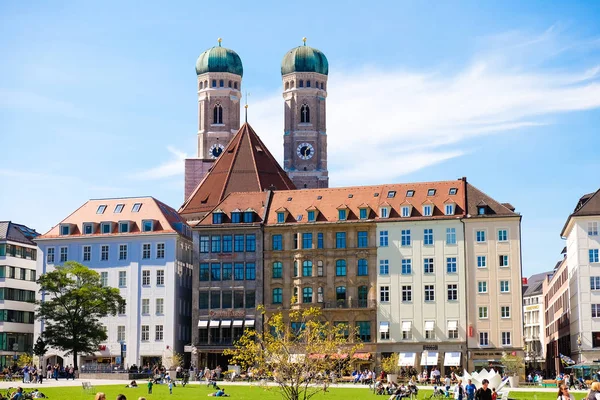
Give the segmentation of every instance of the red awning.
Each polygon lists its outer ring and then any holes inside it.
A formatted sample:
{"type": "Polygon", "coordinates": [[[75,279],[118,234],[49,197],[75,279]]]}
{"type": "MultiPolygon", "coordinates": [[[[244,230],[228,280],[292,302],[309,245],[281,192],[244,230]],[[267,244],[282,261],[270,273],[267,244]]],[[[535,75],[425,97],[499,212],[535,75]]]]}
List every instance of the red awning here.
{"type": "Polygon", "coordinates": [[[327,356],[324,354],[310,354],[309,357],[309,359],[323,359],[327,356]]]}
{"type": "Polygon", "coordinates": [[[332,354],[330,357],[330,359],[344,359],[348,358],[348,354],[346,353],[340,353],[342,354],[337,353],[336,354],[332,354]]]}
{"type": "Polygon", "coordinates": [[[371,353],[362,352],[358,352],[353,354],[353,359],[365,360],[369,360],[371,357],[371,353]]]}

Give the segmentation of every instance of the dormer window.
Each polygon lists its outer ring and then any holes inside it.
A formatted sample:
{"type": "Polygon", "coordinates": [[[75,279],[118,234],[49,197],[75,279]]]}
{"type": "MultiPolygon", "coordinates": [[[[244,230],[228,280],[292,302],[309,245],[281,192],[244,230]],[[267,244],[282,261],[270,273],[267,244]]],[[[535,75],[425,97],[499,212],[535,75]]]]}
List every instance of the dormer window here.
{"type": "Polygon", "coordinates": [[[411,213],[411,209],[410,206],[402,206],[401,211],[402,218],[403,217],[410,217],[411,213]]]}
{"type": "Polygon", "coordinates": [[[314,210],[310,210],[309,212],[308,210],[308,222],[315,222],[315,212],[314,210]]]}
{"type": "Polygon", "coordinates": [[[359,211],[359,215],[360,219],[367,219],[368,217],[368,209],[366,208],[361,208],[359,211]]]}
{"type": "Polygon", "coordinates": [[[115,206],[114,213],[121,213],[124,207],[124,204],[118,204],[115,206]]]}
{"type": "Polygon", "coordinates": [[[69,235],[70,233],[70,226],[69,224],[65,224],[60,226],[60,235],[65,236],[69,235]]]}
{"type": "Polygon", "coordinates": [[[243,220],[244,218],[244,223],[250,223],[254,222],[254,212],[250,211],[245,211],[244,213],[243,220]]]}
{"type": "Polygon", "coordinates": [[[449,191],[449,195],[455,195],[457,194],[457,190],[459,189],[455,188],[450,188],[449,191]]]}
{"type": "Polygon", "coordinates": [[[454,215],[454,204],[446,204],[445,207],[445,215],[454,215]]]}
{"type": "Polygon", "coordinates": [[[285,213],[283,212],[277,212],[277,223],[284,223],[285,221],[285,213]]]}
{"type": "Polygon", "coordinates": [[[142,223],[142,231],[145,232],[151,232],[153,231],[153,227],[154,221],[152,220],[143,220],[142,223]]]}
{"type": "Polygon", "coordinates": [[[132,212],[135,212],[136,213],[140,211],[142,204],[140,203],[135,203],[132,208],[132,212]]]}
{"type": "Polygon", "coordinates": [[[119,232],[122,233],[128,233],[129,231],[129,222],[127,221],[123,221],[119,222],[119,232]]]}
{"type": "Polygon", "coordinates": [[[432,214],[432,206],[430,205],[424,205],[423,208],[423,216],[431,216],[432,214]]]}
{"type": "Polygon", "coordinates": [[[407,190],[406,197],[413,197],[415,192],[414,190],[407,190]]]}
{"type": "Polygon", "coordinates": [[[394,198],[396,194],[396,191],[388,191],[387,197],[390,198],[394,198]]]}
{"type": "Polygon", "coordinates": [[[89,235],[93,234],[93,224],[91,223],[84,223],[83,228],[83,232],[85,235],[89,235]]]}
{"type": "Polygon", "coordinates": [[[486,213],[486,206],[478,206],[478,215],[485,215],[486,213]]]}
{"type": "Polygon", "coordinates": [[[345,209],[339,209],[338,212],[338,219],[339,221],[343,221],[347,219],[347,210],[345,209]]]}
{"type": "Polygon", "coordinates": [[[390,207],[381,207],[380,210],[380,217],[383,218],[388,218],[389,216],[390,211],[390,207]]]}
{"type": "Polygon", "coordinates": [[[102,229],[102,234],[108,234],[112,233],[112,223],[108,222],[104,222],[101,227],[102,229]]]}
{"type": "Polygon", "coordinates": [[[231,213],[232,217],[232,223],[241,223],[241,211],[235,211],[231,213]]]}
{"type": "Polygon", "coordinates": [[[436,192],[436,189],[428,189],[427,196],[434,196],[436,192]]]}
{"type": "Polygon", "coordinates": [[[222,224],[223,222],[223,213],[219,211],[220,212],[215,212],[212,214],[213,218],[212,223],[215,224],[222,224]]]}
{"type": "Polygon", "coordinates": [[[97,214],[102,214],[104,213],[106,209],[106,205],[99,205],[97,209],[96,215],[97,214]]]}

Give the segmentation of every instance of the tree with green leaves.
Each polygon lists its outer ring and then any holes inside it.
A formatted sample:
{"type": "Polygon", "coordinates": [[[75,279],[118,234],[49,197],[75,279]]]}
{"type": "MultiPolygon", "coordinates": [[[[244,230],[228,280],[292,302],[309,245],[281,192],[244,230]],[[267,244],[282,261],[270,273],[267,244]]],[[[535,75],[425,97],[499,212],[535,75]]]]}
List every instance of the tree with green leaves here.
{"type": "MultiPolygon", "coordinates": [[[[257,375],[272,378],[278,386],[265,386],[266,390],[278,389],[282,397],[287,400],[306,400],[321,392],[326,391],[330,377],[326,374],[333,371],[340,372],[354,353],[363,346],[356,337],[356,331],[350,332],[346,324],[332,324],[323,317],[319,308],[308,308],[279,311],[269,316],[264,326],[264,334],[251,330],[245,330],[244,334],[235,344],[233,349],[227,349],[224,353],[232,356],[232,363],[239,365],[244,369],[253,368],[257,371],[257,375]]],[[[265,315],[264,307],[260,306],[257,308],[265,315]]]]}
{"type": "Polygon", "coordinates": [[[117,288],[102,286],[99,274],[85,266],[76,262],[70,261],[52,271],[40,276],[37,282],[40,286],[43,301],[38,301],[36,317],[44,322],[43,337],[47,344],[63,351],[68,355],[73,355],[74,361],[74,368],[78,369],[78,356],[82,354],[88,354],[97,350],[99,344],[108,338],[100,319],[109,315],[116,315],[120,307],[124,306],[125,302],[117,288]]]}
{"type": "Polygon", "coordinates": [[[33,354],[42,359],[46,353],[47,352],[47,348],[46,343],[43,339],[42,336],[39,336],[33,348],[33,354]]]}

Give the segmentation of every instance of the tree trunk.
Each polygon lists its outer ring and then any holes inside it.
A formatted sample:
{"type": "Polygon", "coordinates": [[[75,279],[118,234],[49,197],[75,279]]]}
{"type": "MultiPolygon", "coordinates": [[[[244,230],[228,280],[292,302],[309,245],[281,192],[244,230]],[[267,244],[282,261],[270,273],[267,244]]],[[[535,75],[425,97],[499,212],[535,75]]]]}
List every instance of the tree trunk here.
{"type": "Polygon", "coordinates": [[[73,357],[74,359],[73,364],[74,372],[78,370],[78,354],[76,350],[74,350],[73,353],[73,357]]]}

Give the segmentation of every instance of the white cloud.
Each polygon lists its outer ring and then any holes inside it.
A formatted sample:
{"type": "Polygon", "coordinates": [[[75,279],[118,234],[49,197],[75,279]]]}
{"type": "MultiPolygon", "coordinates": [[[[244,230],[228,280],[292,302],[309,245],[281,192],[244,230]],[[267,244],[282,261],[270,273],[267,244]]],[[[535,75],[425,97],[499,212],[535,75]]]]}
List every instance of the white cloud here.
{"type": "Polygon", "coordinates": [[[188,155],[172,146],[167,146],[168,153],[171,153],[171,160],[164,162],[156,167],[155,167],[129,175],[130,179],[141,180],[150,180],[168,178],[184,174],[185,159],[189,157],[188,155]]]}

